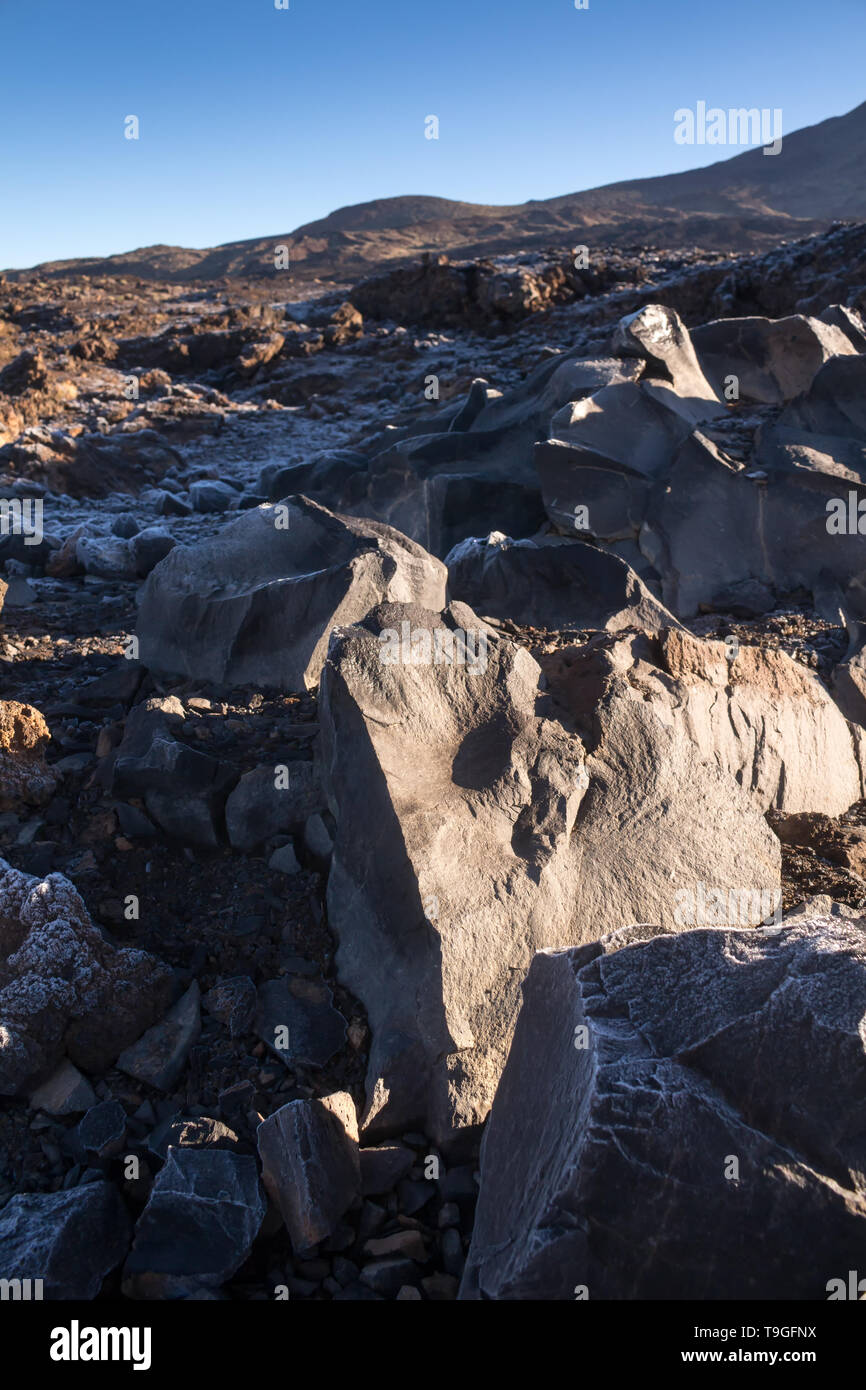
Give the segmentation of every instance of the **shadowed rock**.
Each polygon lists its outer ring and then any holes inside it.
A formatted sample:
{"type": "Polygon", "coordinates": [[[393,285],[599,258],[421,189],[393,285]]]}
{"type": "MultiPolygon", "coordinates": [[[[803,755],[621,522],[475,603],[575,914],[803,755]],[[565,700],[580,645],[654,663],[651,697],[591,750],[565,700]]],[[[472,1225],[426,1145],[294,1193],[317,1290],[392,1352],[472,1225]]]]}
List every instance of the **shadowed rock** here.
{"type": "Polygon", "coordinates": [[[131,1225],[126,1209],[115,1188],[108,1182],[89,1182],[84,1185],[53,1193],[26,1193],[13,1196],[0,1212],[0,1247],[4,1279],[44,1280],[43,1297],[52,1300],[92,1300],[98,1296],[105,1276],[120,1264],[128,1249],[131,1225]]]}
{"type": "Polygon", "coordinates": [[[523,1006],[482,1148],[480,1199],[460,1297],[503,1299],[824,1299],[829,1280],[857,1267],[866,1234],[866,1061],[861,1023],[866,1005],[866,938],[861,921],[823,918],[765,932],[697,931],[634,942],[634,931],[581,948],[536,956],[526,981],[523,1006]]]}
{"type": "Polygon", "coordinates": [[[153,957],[139,950],[114,948],[93,925],[82,900],[71,883],[57,872],[41,881],[0,861],[0,1095],[14,1095],[48,1077],[65,1055],[84,1070],[98,1072],[112,1064],[119,1053],[162,1013],[170,999],[171,971],[153,957]]]}

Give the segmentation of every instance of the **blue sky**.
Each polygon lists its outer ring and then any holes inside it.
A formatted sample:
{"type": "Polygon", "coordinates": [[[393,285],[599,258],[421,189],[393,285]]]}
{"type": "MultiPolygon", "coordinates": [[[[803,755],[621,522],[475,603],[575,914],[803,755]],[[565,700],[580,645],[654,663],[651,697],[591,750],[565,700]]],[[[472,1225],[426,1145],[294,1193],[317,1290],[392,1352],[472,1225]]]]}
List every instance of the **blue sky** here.
{"type": "Polygon", "coordinates": [[[290,10],[276,10],[273,0],[0,0],[0,188],[0,266],[27,266],[46,259],[117,252],[157,243],[200,246],[285,232],[344,205],[404,193],[423,193],[483,203],[509,203],[558,195],[621,179],[676,171],[737,153],[735,149],[678,146],[673,139],[673,112],[694,105],[782,107],[785,133],[850,109],[865,100],[866,0],[589,0],[589,10],[576,11],[573,0],[290,0],[290,10]],[[439,116],[440,140],[424,139],[425,116],[439,116]],[[140,140],[124,139],[124,117],[140,118],[140,140]]]}

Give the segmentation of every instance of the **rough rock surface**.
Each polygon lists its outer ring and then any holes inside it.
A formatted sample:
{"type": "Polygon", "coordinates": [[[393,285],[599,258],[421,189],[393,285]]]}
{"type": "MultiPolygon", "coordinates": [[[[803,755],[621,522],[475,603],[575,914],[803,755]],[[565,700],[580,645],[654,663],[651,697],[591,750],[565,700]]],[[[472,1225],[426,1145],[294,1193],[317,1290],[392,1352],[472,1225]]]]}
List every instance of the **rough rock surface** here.
{"type": "Polygon", "coordinates": [[[193,1298],[223,1285],[247,1258],[264,1219],[266,1206],[261,1190],[255,1158],[223,1150],[180,1148],[169,1149],[166,1162],[158,1175],[146,1207],[136,1226],[135,1238],[123,1272],[123,1288],[128,1297],[139,1299],[193,1298]]]}
{"type": "Polygon", "coordinates": [[[337,833],[328,888],[329,918],[340,940],[337,961],[340,978],[365,1004],[373,1031],[364,1128],[384,1135],[417,1123],[446,1145],[483,1119],[491,1102],[516,1015],[519,981],[536,949],[581,941],[630,919],[654,916],[673,926],[681,893],[700,883],[740,885],[772,896],[779,886],[779,844],[735,780],[699,757],[685,728],[669,725],[633,694],[623,674],[583,696],[595,726],[590,754],[561,708],[540,689],[540,669],[527,652],[486,631],[466,605],[453,604],[443,616],[396,604],[371,612],[364,625],[335,634],[322,682],[323,766],[337,833]],[[412,631],[442,644],[454,628],[472,636],[475,663],[412,660],[412,631]],[[408,658],[386,662],[392,632],[407,635],[408,658]]]}
{"type": "Polygon", "coordinates": [[[104,1278],[124,1260],[132,1228],[125,1206],[112,1184],[99,1181],[51,1194],[17,1194],[0,1211],[0,1247],[4,1279],[43,1280],[43,1297],[50,1300],[92,1300],[99,1294],[104,1278]]]}
{"type": "Polygon", "coordinates": [[[171,972],[144,951],[110,946],[92,922],[81,898],[69,881],[56,872],[41,881],[0,861],[0,1095],[13,1095],[47,1077],[65,1055],[83,1070],[102,1070],[163,1011],[170,996],[171,972]]]}
{"type": "Polygon", "coordinates": [[[824,1299],[829,1280],[857,1267],[866,1229],[866,1067],[862,1021],[866,1003],[866,939],[863,922],[826,918],[761,932],[698,931],[621,945],[617,936],[592,946],[536,956],[525,984],[523,1009],[482,1148],[481,1196],[461,1297],[502,1299],[824,1299]]]}
{"type": "Polygon", "coordinates": [[[42,714],[32,706],[13,701],[0,701],[0,811],[7,811],[23,805],[39,805],[49,800],[55,789],[56,783],[45,762],[45,752],[50,735],[42,714]]]}
{"type": "Polygon", "coordinates": [[[361,1190],[357,1118],[352,1097],[343,1091],[309,1101],[299,1100],[287,1103],[257,1128],[257,1141],[265,1188],[280,1211],[296,1254],[305,1254],[331,1235],[340,1219],[361,1190]]]}
{"type": "Polygon", "coordinates": [[[684,742],[691,743],[698,757],[712,763],[737,783],[760,811],[820,811],[836,817],[864,795],[866,752],[861,731],[847,721],[818,676],[779,650],[695,638],[682,628],[664,629],[654,644],[639,636],[624,635],[616,640],[596,639],[580,649],[568,649],[544,659],[542,665],[560,700],[578,722],[587,726],[599,688],[617,691],[617,697],[645,705],[684,742]]]}
{"type": "Polygon", "coordinates": [[[385,600],[442,604],[444,600],[445,568],[414,543],[385,525],[336,515],[303,497],[288,499],[277,507],[260,506],[222,530],[217,538],[194,547],[176,547],[152,573],[143,589],[138,625],[141,661],[155,671],[179,673],[231,685],[249,684],[291,690],[317,685],[331,627],[358,619],[374,605],[385,600]]]}

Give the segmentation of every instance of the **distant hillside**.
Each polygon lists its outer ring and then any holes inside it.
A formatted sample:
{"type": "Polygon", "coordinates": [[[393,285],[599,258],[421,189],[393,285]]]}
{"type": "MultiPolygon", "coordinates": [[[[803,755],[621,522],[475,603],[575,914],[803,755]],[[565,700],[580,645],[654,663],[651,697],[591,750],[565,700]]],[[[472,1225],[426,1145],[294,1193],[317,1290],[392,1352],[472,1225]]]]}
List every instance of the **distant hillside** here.
{"type": "MultiPolygon", "coordinates": [[[[461,257],[513,253],[580,240],[613,245],[699,246],[717,250],[751,250],[823,230],[835,219],[866,219],[866,102],[849,113],[784,136],[782,152],[766,157],[760,147],[703,168],[655,178],[621,182],[575,194],[510,206],[486,206],[421,195],[405,195],[342,208],[295,231],[198,250],[158,245],[101,259],[50,262],[33,269],[42,276],[122,274],[177,282],[274,274],[274,246],[289,245],[294,279],[348,282],[385,265],[411,259],[426,251],[461,257]]],[[[35,272],[12,271],[12,280],[35,272]]]]}

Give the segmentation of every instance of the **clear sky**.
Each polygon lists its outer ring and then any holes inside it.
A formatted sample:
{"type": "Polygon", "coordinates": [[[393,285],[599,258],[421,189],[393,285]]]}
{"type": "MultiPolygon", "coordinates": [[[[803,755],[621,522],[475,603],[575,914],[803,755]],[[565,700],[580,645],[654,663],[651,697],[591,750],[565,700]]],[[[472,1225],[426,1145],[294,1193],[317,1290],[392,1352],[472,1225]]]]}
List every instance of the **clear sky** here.
{"type": "Polygon", "coordinates": [[[576,10],[574,0],[289,0],[289,10],[276,10],[274,0],[0,0],[0,266],[28,266],[42,260],[113,253],[157,243],[199,246],[290,231],[341,206],[396,194],[421,193],[484,203],[510,203],[568,193],[625,178],[671,172],[737,154],[734,148],[678,146],[673,140],[673,111],[705,100],[709,106],[782,108],[785,133],[851,109],[866,99],[866,0],[589,0],[588,10],[576,10]],[[124,139],[124,117],[139,117],[140,140],[124,139]],[[439,116],[440,139],[424,139],[426,116],[439,116]]]}

